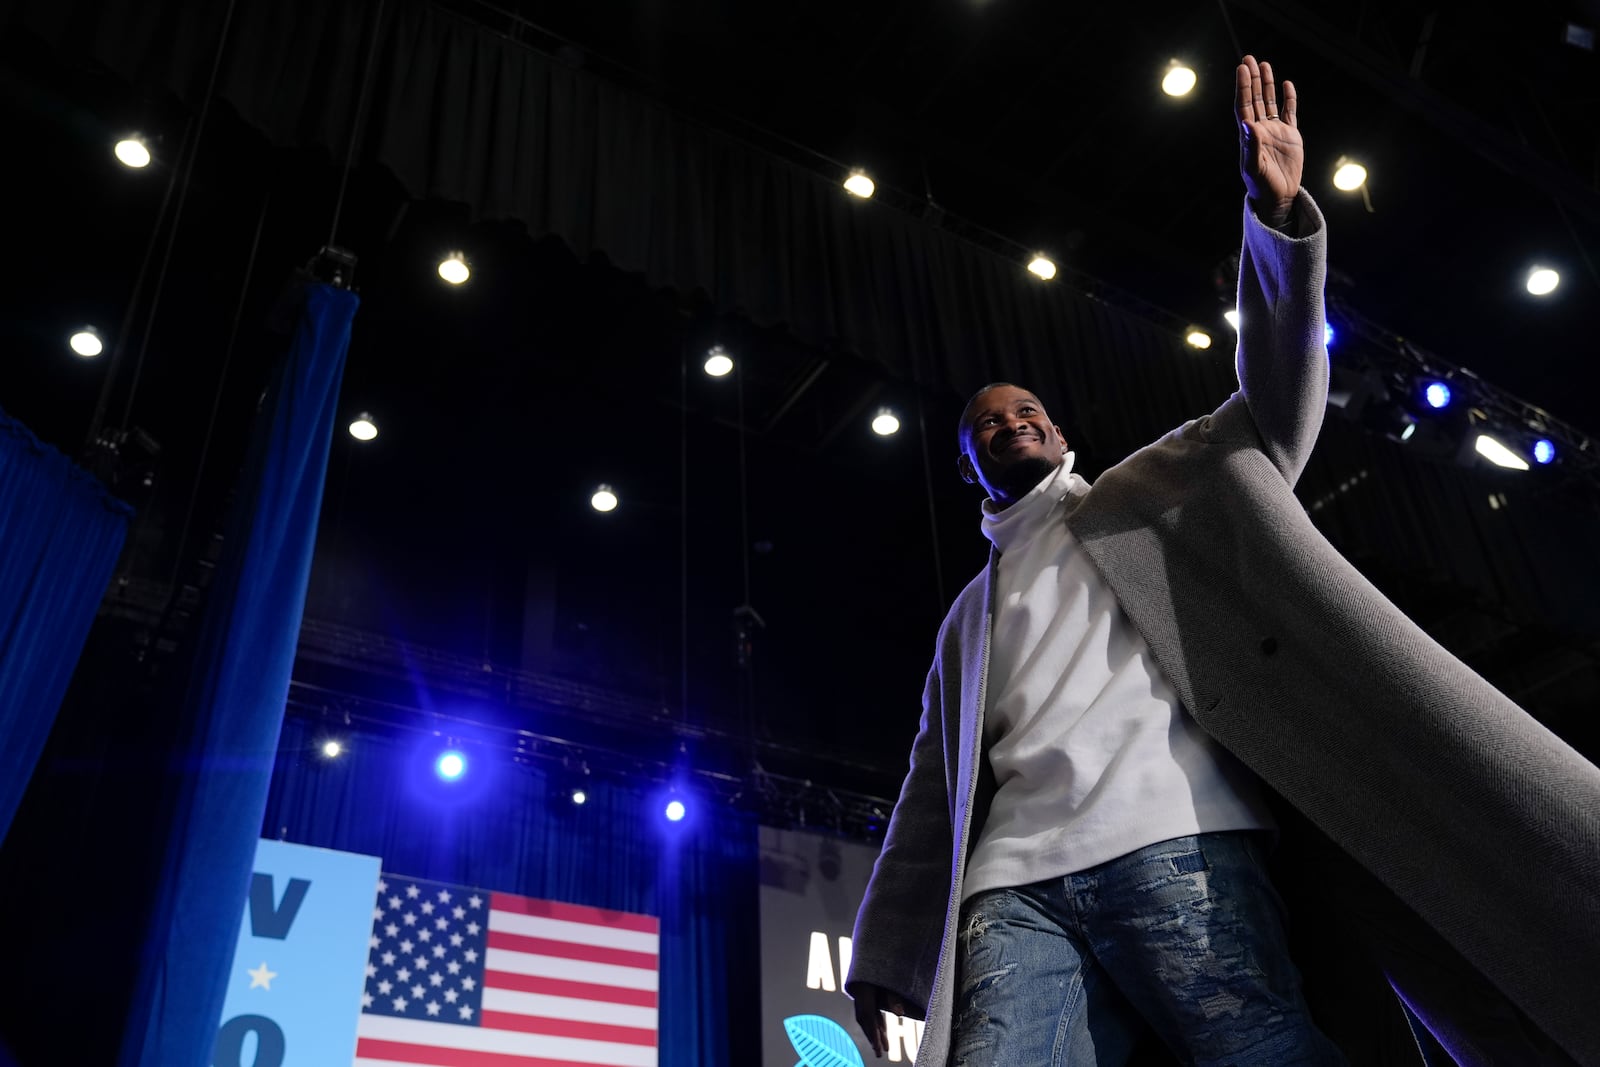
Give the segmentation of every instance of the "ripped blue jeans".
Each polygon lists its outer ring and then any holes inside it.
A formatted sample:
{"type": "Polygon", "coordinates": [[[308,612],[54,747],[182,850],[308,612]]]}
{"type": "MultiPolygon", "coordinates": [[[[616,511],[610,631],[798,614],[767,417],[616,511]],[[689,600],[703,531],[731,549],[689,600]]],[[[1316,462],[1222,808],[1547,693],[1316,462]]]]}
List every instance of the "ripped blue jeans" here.
{"type": "Polygon", "coordinates": [[[965,903],[960,916],[952,1067],[1114,1067],[1125,1062],[1144,1023],[1152,1027],[1182,1063],[1223,1067],[1343,1064],[1338,1049],[1314,1027],[1285,943],[1281,903],[1267,875],[1256,833],[1228,832],[1184,837],[1149,846],[1088,870],[1032,885],[980,892],[965,903]]]}

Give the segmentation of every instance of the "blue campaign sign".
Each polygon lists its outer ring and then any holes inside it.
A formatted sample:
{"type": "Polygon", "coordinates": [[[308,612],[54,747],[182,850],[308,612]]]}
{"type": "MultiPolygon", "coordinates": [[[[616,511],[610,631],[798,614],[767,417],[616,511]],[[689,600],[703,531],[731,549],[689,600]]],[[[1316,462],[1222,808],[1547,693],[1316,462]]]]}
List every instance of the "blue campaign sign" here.
{"type": "Polygon", "coordinates": [[[262,839],[258,847],[213,1058],[214,1067],[347,1067],[353,1061],[380,865],[379,858],[262,839]]]}

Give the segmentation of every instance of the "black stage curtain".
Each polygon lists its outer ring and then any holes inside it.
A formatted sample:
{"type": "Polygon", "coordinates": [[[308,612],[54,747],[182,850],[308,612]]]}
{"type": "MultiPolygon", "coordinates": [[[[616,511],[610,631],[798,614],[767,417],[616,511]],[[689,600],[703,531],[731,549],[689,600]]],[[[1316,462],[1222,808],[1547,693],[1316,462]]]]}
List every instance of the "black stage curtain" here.
{"type": "MultiPolygon", "coordinates": [[[[1175,333],[1063,285],[1040,285],[1012,262],[896,209],[844,195],[837,183],[673,111],[650,97],[565,63],[424,0],[236,0],[230,5],[207,0],[0,0],[0,26],[7,35],[100,63],[132,83],[199,103],[231,13],[216,95],[276,146],[320,146],[342,161],[353,129],[366,56],[374,56],[359,158],[385,166],[411,195],[465,202],[478,217],[520,220],[534,235],[558,235],[580,258],[596,253],[658,285],[709,293],[718,308],[786,327],[809,342],[858,354],[937,392],[964,393],[989,380],[1017,380],[1040,392],[1068,427],[1082,467],[1092,474],[1189,417],[1211,410],[1235,387],[1227,345],[1196,355],[1175,333]]],[[[1464,588],[1525,620],[1546,620],[1593,636],[1600,623],[1582,591],[1600,587],[1600,562],[1573,547],[1600,543],[1600,517],[1590,490],[1535,499],[1516,478],[1421,461],[1350,427],[1331,422],[1299,492],[1332,540],[1349,554],[1464,588]],[[1495,491],[1521,494],[1509,510],[1487,506],[1495,491]]]]}

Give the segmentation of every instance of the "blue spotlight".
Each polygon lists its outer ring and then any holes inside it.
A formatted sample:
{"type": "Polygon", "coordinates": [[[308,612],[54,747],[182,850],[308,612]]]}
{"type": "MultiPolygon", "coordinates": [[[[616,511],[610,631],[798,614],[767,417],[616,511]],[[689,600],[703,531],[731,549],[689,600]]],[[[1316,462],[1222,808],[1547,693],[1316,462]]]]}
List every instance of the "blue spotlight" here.
{"type": "Polygon", "coordinates": [[[455,750],[450,750],[442,754],[438,759],[435,765],[435,769],[438,776],[447,781],[453,781],[459,779],[464,773],[466,769],[466,761],[463,754],[455,750]]]}
{"type": "Polygon", "coordinates": [[[1436,409],[1443,409],[1450,403],[1452,394],[1448,385],[1441,381],[1431,381],[1424,387],[1424,398],[1430,407],[1436,409]]]}
{"type": "Polygon", "coordinates": [[[1533,456],[1537,463],[1544,465],[1551,463],[1557,454],[1553,442],[1547,439],[1540,439],[1533,445],[1533,456]]]}
{"type": "Polygon", "coordinates": [[[687,813],[685,805],[678,799],[673,799],[668,802],[664,810],[665,817],[672,822],[678,822],[682,820],[687,813]]]}
{"type": "Polygon", "coordinates": [[[1325,347],[1331,348],[1335,344],[1336,332],[1334,327],[1331,321],[1325,321],[1324,335],[1325,343],[1325,347]]]}

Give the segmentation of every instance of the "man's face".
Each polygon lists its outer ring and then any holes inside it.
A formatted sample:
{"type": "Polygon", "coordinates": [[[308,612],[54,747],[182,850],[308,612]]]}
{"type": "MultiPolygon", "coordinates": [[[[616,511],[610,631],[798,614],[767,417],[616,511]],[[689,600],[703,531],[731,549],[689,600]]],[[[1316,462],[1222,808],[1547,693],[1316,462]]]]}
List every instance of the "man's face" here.
{"type": "Polygon", "coordinates": [[[1066,448],[1059,427],[1052,423],[1039,400],[1030,392],[1008,384],[991,389],[977,396],[962,416],[963,451],[957,465],[964,480],[981,485],[998,505],[1007,506],[1024,495],[1063,461],[1066,448]]]}

